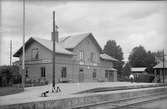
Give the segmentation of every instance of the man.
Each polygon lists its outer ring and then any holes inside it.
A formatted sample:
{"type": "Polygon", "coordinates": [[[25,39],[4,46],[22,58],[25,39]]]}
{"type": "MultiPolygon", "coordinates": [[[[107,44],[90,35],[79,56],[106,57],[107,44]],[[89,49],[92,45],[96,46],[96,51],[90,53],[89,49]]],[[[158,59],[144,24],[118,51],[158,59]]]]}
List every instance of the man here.
{"type": "Polygon", "coordinates": [[[129,77],[129,78],[132,84],[134,81],[134,75],[131,73],[129,77]]]}

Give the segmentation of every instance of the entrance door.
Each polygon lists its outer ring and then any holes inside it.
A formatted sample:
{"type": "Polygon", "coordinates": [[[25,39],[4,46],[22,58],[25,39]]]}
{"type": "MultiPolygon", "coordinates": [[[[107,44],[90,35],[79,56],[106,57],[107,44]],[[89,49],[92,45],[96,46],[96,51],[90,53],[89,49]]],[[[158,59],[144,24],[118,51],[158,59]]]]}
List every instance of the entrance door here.
{"type": "Polygon", "coordinates": [[[84,80],[84,73],[83,68],[80,68],[79,71],[79,82],[83,82],[84,80]]]}
{"type": "Polygon", "coordinates": [[[107,75],[109,75],[108,79],[110,80],[108,81],[113,81],[113,73],[110,69],[108,73],[110,73],[107,75]]]}

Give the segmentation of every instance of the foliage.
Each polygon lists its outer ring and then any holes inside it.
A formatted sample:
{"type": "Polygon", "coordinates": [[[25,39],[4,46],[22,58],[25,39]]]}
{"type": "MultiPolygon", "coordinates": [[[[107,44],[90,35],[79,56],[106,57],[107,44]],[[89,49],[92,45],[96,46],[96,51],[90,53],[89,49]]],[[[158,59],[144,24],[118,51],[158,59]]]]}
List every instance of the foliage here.
{"type": "Polygon", "coordinates": [[[138,77],[135,77],[135,82],[153,82],[154,78],[154,76],[153,75],[145,74],[140,74],[142,75],[138,75],[138,77]]]}
{"type": "Polygon", "coordinates": [[[0,86],[10,86],[14,83],[20,83],[21,81],[21,75],[19,74],[19,70],[18,66],[0,66],[0,86]]]}
{"type": "Polygon", "coordinates": [[[118,62],[114,62],[114,67],[118,70],[118,74],[121,75],[123,62],[122,63],[123,58],[123,54],[122,49],[119,44],[118,46],[115,40],[108,40],[105,46],[104,45],[104,49],[103,52],[116,59],[120,61],[118,62]]]}
{"type": "Polygon", "coordinates": [[[144,62],[146,55],[147,57],[146,49],[145,51],[144,47],[140,46],[138,47],[133,48],[133,49],[128,59],[129,59],[130,64],[134,67],[145,67],[145,62],[144,62]]]}
{"type": "Polygon", "coordinates": [[[155,57],[157,62],[162,62],[163,60],[163,51],[155,51],[157,52],[153,52],[153,53],[155,57]]]}
{"type": "Polygon", "coordinates": [[[118,59],[120,61],[124,60],[123,59],[123,53],[121,48],[119,44],[118,46],[115,40],[109,40],[108,42],[107,40],[106,46],[105,44],[103,52],[109,55],[109,56],[113,56],[111,57],[118,59]]]}
{"type": "Polygon", "coordinates": [[[127,62],[123,68],[123,76],[124,76],[128,77],[131,73],[131,66],[129,62],[127,62]]]}
{"type": "Polygon", "coordinates": [[[154,54],[150,51],[146,51],[143,46],[139,46],[134,48],[133,49],[128,59],[129,59],[129,61],[132,67],[147,67],[147,71],[150,73],[153,73],[153,68],[151,68],[157,64],[155,58],[154,54]]]}

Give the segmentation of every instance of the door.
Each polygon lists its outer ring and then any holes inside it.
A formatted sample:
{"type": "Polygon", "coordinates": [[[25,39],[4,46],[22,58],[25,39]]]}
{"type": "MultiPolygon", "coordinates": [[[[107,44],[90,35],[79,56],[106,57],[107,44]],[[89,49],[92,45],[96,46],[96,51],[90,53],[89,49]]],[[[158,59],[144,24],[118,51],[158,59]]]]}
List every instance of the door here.
{"type": "Polygon", "coordinates": [[[84,72],[83,68],[80,68],[79,71],[79,82],[84,82],[84,72]]]}
{"type": "Polygon", "coordinates": [[[108,73],[110,74],[108,74],[109,78],[108,76],[109,81],[113,81],[113,73],[110,69],[108,73]]]}

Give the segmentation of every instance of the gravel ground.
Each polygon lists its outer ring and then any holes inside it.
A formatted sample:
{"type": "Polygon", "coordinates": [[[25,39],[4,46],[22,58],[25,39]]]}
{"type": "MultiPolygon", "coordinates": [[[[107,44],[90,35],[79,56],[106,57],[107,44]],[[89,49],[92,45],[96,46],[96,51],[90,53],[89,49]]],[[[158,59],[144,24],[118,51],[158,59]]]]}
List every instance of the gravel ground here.
{"type": "Polygon", "coordinates": [[[55,84],[61,88],[62,92],[58,93],[50,93],[49,92],[48,97],[40,97],[40,96],[42,92],[47,90],[51,91],[52,86],[51,84],[44,86],[32,87],[24,88],[26,89],[22,92],[16,94],[3,96],[0,96],[0,105],[5,105],[9,104],[22,103],[34,101],[38,101],[54,99],[58,99],[70,97],[73,93],[75,93],[86,90],[94,88],[103,87],[110,87],[123,86],[140,85],[144,85],[157,84],[155,83],[138,83],[120,82],[104,82],[100,83],[98,82],[96,83],[71,83],[57,84],[55,84]]]}

